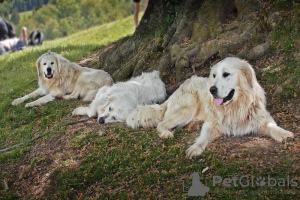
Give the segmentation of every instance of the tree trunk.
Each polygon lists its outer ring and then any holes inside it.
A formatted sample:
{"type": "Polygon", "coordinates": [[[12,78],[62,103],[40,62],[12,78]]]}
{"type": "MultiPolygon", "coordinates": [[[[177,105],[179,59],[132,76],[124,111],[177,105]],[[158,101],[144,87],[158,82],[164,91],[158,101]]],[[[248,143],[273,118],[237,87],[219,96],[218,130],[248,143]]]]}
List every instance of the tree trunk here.
{"type": "Polygon", "coordinates": [[[268,37],[273,25],[281,18],[278,11],[270,9],[273,1],[253,0],[182,0],[177,3],[177,0],[150,0],[147,10],[134,34],[130,37],[125,38],[115,44],[101,53],[100,58],[100,67],[110,73],[116,81],[122,81],[139,74],[144,71],[159,70],[164,81],[168,84],[174,85],[178,84],[195,73],[199,75],[207,75],[212,64],[228,56],[236,56],[250,60],[256,59],[267,53],[269,49],[268,37]],[[259,42],[256,42],[256,38],[259,38],[259,42]]]}

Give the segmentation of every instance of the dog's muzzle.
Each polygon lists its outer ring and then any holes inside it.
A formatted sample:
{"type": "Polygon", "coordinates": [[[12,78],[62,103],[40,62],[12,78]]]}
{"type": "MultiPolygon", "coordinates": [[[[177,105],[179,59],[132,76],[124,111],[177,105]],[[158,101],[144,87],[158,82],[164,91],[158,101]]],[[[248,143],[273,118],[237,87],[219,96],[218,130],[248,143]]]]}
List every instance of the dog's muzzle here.
{"type": "Polygon", "coordinates": [[[216,86],[212,86],[210,89],[210,93],[212,94],[215,99],[218,91],[218,88],[216,86]]]}
{"type": "Polygon", "coordinates": [[[100,117],[98,120],[99,125],[100,124],[104,124],[105,122],[105,118],[104,117],[100,117]]]}
{"type": "Polygon", "coordinates": [[[228,95],[224,98],[218,98],[217,92],[218,94],[218,88],[216,86],[212,86],[210,89],[210,93],[211,93],[214,99],[214,102],[216,106],[220,105],[224,105],[227,101],[229,101],[233,98],[235,91],[233,88],[228,95]]]}
{"type": "Polygon", "coordinates": [[[44,73],[46,78],[50,79],[54,77],[53,76],[52,69],[51,68],[47,68],[47,73],[44,73]]]}

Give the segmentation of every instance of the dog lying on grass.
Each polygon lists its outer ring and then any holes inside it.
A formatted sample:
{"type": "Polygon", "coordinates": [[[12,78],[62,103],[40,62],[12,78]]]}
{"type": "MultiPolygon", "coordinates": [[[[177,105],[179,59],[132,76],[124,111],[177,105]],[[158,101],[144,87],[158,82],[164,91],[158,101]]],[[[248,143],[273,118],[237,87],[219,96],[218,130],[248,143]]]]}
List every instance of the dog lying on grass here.
{"type": "Polygon", "coordinates": [[[98,123],[100,124],[118,122],[125,122],[127,117],[129,113],[135,109],[139,105],[143,105],[156,103],[163,102],[166,97],[166,93],[165,84],[161,81],[159,71],[152,71],[154,72],[144,73],[140,76],[133,78],[126,82],[118,82],[111,86],[106,86],[101,88],[98,92],[95,98],[92,102],[89,107],[80,107],[75,109],[72,114],[75,115],[88,115],[89,117],[98,116],[98,123]]]}
{"type": "Polygon", "coordinates": [[[212,67],[209,78],[205,78],[194,76],[183,83],[173,94],[167,101],[160,105],[154,105],[140,106],[129,115],[126,121],[127,125],[133,128],[142,127],[156,127],[162,139],[172,138],[173,134],[170,130],[176,127],[182,127],[193,121],[204,121],[200,135],[192,146],[187,151],[187,156],[191,158],[201,154],[204,150],[208,143],[222,135],[227,135],[240,136],[251,133],[257,133],[269,136],[275,140],[280,142],[289,137],[294,137],[293,133],[278,127],[266,109],[266,100],[263,88],[258,83],[253,68],[245,61],[234,57],[230,57],[221,61],[212,67]]]}
{"type": "Polygon", "coordinates": [[[38,80],[39,88],[33,92],[20,98],[16,99],[12,102],[12,105],[18,105],[30,98],[34,98],[40,96],[44,96],[34,101],[26,104],[25,107],[29,107],[40,106],[54,100],[55,98],[70,99],[74,99],[83,98],[83,101],[92,101],[97,93],[98,89],[104,86],[113,84],[113,81],[110,75],[106,72],[102,70],[98,70],[90,68],[82,67],[75,63],[71,62],[65,58],[54,52],[48,51],[49,52],[44,54],[37,60],[37,64],[38,80]]]}

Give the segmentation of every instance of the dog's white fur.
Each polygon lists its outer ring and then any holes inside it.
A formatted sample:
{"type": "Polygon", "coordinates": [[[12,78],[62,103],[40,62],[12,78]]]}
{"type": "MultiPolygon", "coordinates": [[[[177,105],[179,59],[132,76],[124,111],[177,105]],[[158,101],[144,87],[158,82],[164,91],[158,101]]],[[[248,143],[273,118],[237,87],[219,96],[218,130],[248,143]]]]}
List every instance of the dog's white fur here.
{"type": "Polygon", "coordinates": [[[165,103],[158,105],[140,106],[129,115],[126,122],[128,126],[133,128],[140,127],[157,127],[159,133],[161,138],[172,138],[173,134],[170,129],[187,125],[190,121],[204,121],[200,135],[192,146],[187,151],[187,156],[191,158],[201,154],[209,143],[223,134],[229,135],[240,136],[251,133],[260,133],[271,137],[275,140],[280,142],[288,137],[293,137],[293,133],[278,127],[266,109],[266,101],[264,91],[257,81],[253,68],[245,61],[234,57],[230,57],[221,61],[212,67],[209,78],[205,78],[194,76],[183,83],[165,103]],[[225,102],[226,96],[228,99],[233,90],[233,98],[225,102]],[[218,90],[213,92],[212,86],[218,90]],[[219,105],[222,101],[224,103],[219,105]]]}
{"type": "Polygon", "coordinates": [[[142,73],[142,75],[134,78],[126,82],[119,82],[111,86],[106,86],[100,89],[97,94],[95,98],[89,107],[80,107],[74,110],[72,114],[75,115],[88,115],[89,117],[98,116],[98,123],[125,122],[128,115],[132,111],[139,105],[143,105],[156,103],[160,103],[164,101],[166,97],[166,91],[164,83],[160,79],[160,74],[157,70],[149,73],[142,73]]]}
{"type": "Polygon", "coordinates": [[[20,98],[16,99],[12,102],[12,105],[18,105],[30,98],[34,98],[40,96],[44,96],[34,101],[26,104],[25,107],[29,107],[40,106],[54,100],[55,98],[72,99],[83,98],[84,101],[92,101],[97,93],[98,89],[106,85],[112,85],[113,81],[110,75],[106,72],[102,70],[98,70],[90,68],[82,67],[75,63],[71,62],[65,58],[54,52],[49,51],[40,57],[39,57],[36,64],[37,68],[38,76],[38,82],[39,88],[33,92],[20,98]]]}

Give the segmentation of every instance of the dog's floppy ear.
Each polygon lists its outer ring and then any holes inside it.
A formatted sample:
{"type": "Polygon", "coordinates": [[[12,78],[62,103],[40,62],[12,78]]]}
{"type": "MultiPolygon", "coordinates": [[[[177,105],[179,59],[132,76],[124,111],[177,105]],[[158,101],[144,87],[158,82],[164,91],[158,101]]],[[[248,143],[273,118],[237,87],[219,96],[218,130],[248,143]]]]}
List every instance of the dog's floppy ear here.
{"type": "Polygon", "coordinates": [[[254,84],[255,79],[256,81],[255,73],[252,67],[251,66],[251,65],[244,61],[240,67],[240,70],[242,74],[247,81],[248,85],[252,88],[253,88],[254,84]]]}
{"type": "Polygon", "coordinates": [[[116,99],[115,96],[111,96],[107,98],[107,102],[105,106],[106,106],[116,99]]]}
{"type": "MultiPolygon", "coordinates": [[[[103,99],[105,100],[100,102],[101,108],[101,112],[104,113],[105,112],[105,108],[116,98],[114,96],[110,96],[106,98],[103,99]]],[[[99,112],[98,114],[100,114],[99,112]]]]}
{"type": "Polygon", "coordinates": [[[58,71],[59,73],[61,70],[62,66],[60,60],[58,56],[55,56],[56,64],[58,71]]]}
{"type": "Polygon", "coordinates": [[[104,96],[100,98],[100,103],[98,104],[102,106],[100,107],[105,107],[112,102],[115,98],[115,96],[111,95],[113,96],[107,96],[109,95],[105,96],[104,96]]]}
{"type": "Polygon", "coordinates": [[[36,63],[37,70],[38,76],[39,78],[40,74],[41,62],[41,58],[39,58],[36,63]]]}

